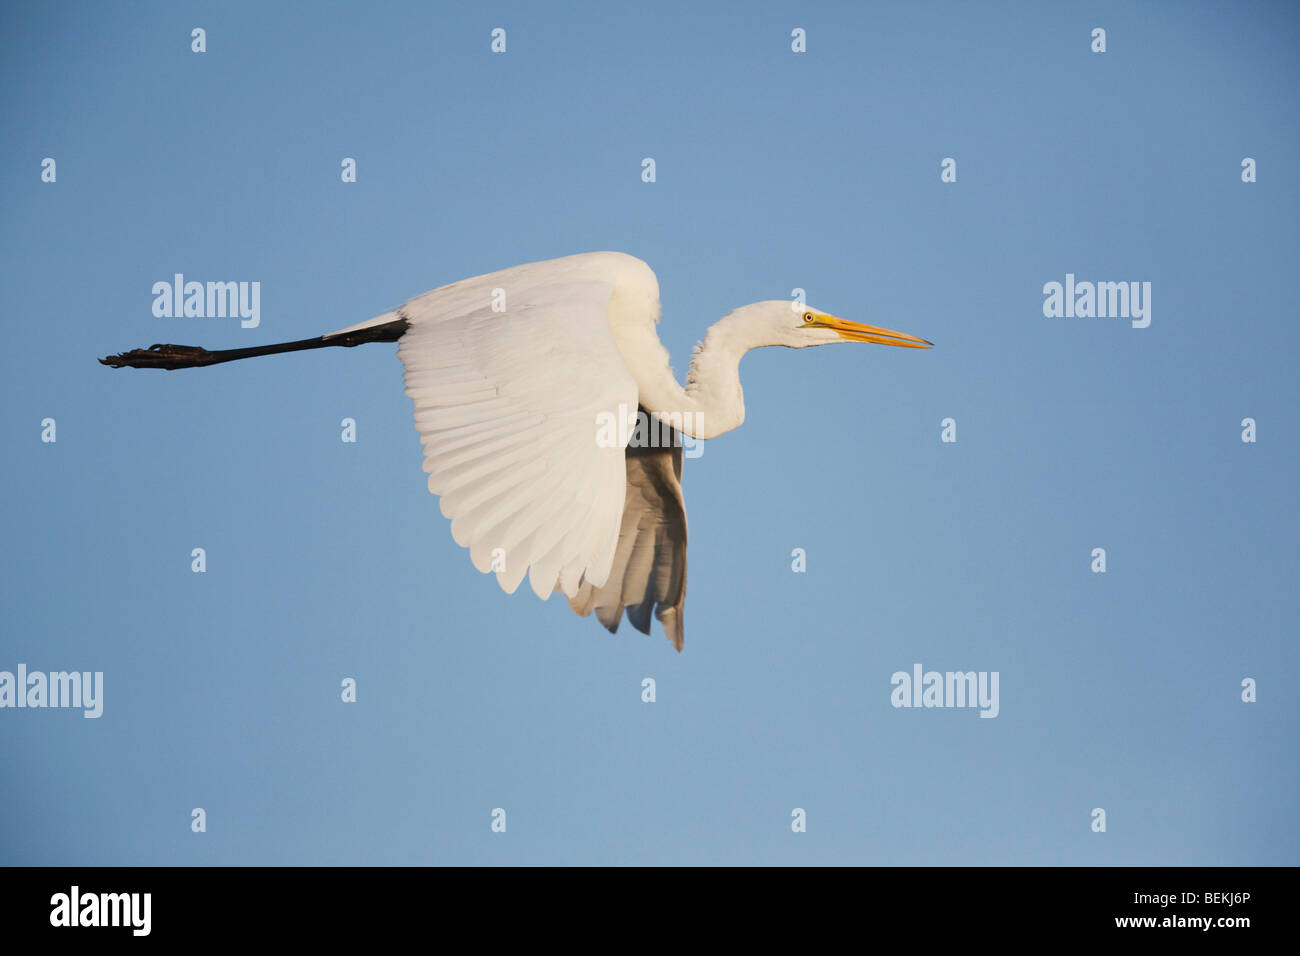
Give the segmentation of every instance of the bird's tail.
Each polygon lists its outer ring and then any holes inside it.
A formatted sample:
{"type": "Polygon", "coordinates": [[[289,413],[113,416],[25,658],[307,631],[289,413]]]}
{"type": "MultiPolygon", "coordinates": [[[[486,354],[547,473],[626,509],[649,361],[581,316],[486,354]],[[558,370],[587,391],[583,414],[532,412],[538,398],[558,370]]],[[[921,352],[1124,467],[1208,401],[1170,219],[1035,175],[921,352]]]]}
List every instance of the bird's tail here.
{"type": "Polygon", "coordinates": [[[397,311],[392,311],[334,332],[327,333],[321,337],[326,340],[356,332],[396,322],[401,318],[397,311]]]}

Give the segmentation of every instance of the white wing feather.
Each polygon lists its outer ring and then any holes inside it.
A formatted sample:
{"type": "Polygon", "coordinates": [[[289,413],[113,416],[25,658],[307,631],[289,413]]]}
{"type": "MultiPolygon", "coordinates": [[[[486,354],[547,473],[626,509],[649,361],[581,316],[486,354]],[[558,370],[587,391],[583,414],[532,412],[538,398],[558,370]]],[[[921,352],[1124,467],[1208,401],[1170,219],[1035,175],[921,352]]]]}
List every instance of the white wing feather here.
{"type": "Polygon", "coordinates": [[[414,298],[398,310],[351,329],[403,318],[410,324],[397,346],[423,447],[429,490],[438,497],[457,544],[469,549],[472,562],[481,572],[496,570],[501,588],[512,594],[527,573],[533,590],[544,600],[556,589],[574,598],[583,580],[599,588],[608,578],[618,540],[625,499],[625,458],[622,444],[597,441],[602,414],[634,422],[639,391],[611,333],[609,303],[622,278],[644,285],[648,273],[657,307],[657,284],[645,263],[618,253],[594,253],[529,264],[458,282],[414,298]]]}

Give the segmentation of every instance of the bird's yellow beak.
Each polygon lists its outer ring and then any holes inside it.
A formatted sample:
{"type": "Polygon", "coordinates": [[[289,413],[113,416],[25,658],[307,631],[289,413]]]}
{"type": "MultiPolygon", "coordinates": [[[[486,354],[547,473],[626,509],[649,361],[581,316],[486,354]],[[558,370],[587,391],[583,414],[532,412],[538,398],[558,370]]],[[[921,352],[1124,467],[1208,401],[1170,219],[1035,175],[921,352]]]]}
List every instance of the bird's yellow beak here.
{"type": "Polygon", "coordinates": [[[811,327],[827,328],[835,331],[843,338],[850,341],[923,349],[932,347],[933,343],[912,335],[866,324],[858,323],[829,315],[813,313],[813,320],[807,324],[811,327]]]}

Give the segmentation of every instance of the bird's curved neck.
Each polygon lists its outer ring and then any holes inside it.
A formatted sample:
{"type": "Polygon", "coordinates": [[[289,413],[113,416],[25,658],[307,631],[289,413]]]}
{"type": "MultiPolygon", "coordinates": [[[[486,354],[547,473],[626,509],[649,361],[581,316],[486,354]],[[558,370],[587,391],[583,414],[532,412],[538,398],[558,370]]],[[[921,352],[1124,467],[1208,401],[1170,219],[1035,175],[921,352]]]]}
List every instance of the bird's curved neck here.
{"type": "Polygon", "coordinates": [[[652,375],[639,377],[640,403],[658,418],[694,438],[708,439],[736,428],[744,421],[744,401],[739,376],[739,362],[753,344],[746,341],[744,324],[734,319],[734,311],[710,327],[704,338],[695,348],[684,387],[678,383],[667,363],[667,354],[652,375]]]}

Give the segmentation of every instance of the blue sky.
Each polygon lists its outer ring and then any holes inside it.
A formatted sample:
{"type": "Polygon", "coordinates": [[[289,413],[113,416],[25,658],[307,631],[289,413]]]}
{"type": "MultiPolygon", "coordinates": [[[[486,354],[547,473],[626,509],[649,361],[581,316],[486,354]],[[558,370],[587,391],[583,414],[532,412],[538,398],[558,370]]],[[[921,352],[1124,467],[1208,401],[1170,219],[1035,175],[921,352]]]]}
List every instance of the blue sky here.
{"type": "Polygon", "coordinates": [[[5,348],[0,669],[103,671],[105,714],[0,708],[0,862],[34,864],[1297,864],[1296,802],[1297,352],[1297,12],[1286,3],[545,5],[156,4],[14,7],[3,13],[2,246],[8,302],[5,348]],[[742,364],[748,420],[685,465],[691,536],[685,653],[624,626],[616,636],[525,589],[508,598],[453,543],[426,484],[394,345],[306,353],[176,373],[109,371],[95,357],[161,341],[226,348],[303,338],[363,321],[435,286],[523,262],[606,248],[640,255],[660,277],[663,339],[681,372],[706,325],[736,306],[802,289],[818,308],[933,339],[931,352],[866,347],[754,352],[742,364]],[[194,279],[260,281],[262,322],[153,316],[151,286],[179,271],[194,279]],[[1044,317],[1042,287],[1070,272],[1082,280],[1151,282],[1152,323],[1044,317]],[[1000,673],[1000,711],[892,708],[890,677],[914,666],[1000,673]],[[341,158],[357,159],[358,182],[340,182],[341,158]],[[507,53],[489,52],[492,28],[507,29],[507,53]],[[207,53],[190,52],[191,28],[206,29],[207,53]],[[342,418],[357,420],[358,442],[339,441],[342,418]],[[1107,30],[1107,52],[1089,51],[1094,26],[1107,30]],[[357,703],[340,701],[342,678],[357,680],[357,703]],[[1090,572],[1093,548],[1106,548],[1107,573],[1090,572]],[[192,548],[206,548],[207,572],[191,573],[192,548]],[[939,181],[944,157],[957,160],[957,182],[939,181]],[[807,811],[807,833],[791,832],[791,809],[807,811]],[[807,30],[807,53],[790,51],[793,28],[807,30]],[[57,160],[57,182],[41,182],[42,158],[57,160]],[[1257,161],[1258,182],[1242,183],[1242,158],[1257,161]],[[791,572],[792,549],[806,549],[807,573],[791,572]],[[641,702],[642,678],[656,679],[657,702],[641,702]],[[956,420],[957,442],[940,442],[942,419],[956,420]],[[656,183],[641,182],[642,158],[656,159],[656,183]],[[507,832],[490,832],[495,807],[507,810],[507,832]]]}

